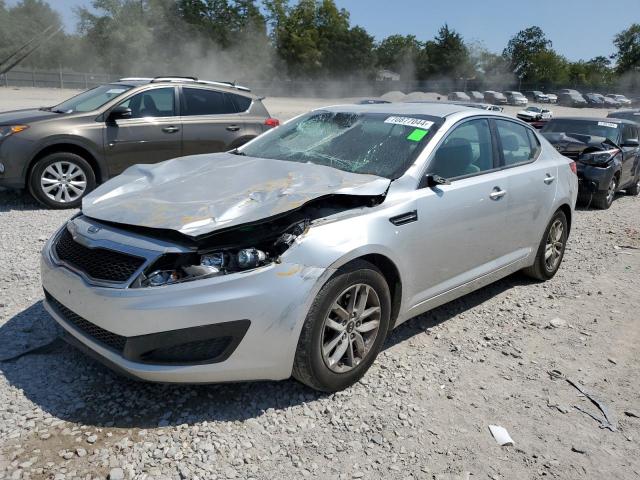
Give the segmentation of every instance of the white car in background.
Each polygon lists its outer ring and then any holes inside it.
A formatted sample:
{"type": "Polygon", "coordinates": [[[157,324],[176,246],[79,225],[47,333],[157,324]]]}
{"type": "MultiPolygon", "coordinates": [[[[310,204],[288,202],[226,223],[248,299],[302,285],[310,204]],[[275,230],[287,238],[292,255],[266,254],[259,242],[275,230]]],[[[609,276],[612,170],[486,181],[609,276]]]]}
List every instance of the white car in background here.
{"type": "Polygon", "coordinates": [[[546,96],[547,97],[549,101],[548,103],[557,103],[558,99],[557,94],[547,93],[546,96]]]}
{"type": "Polygon", "coordinates": [[[543,108],[534,106],[530,106],[520,111],[516,114],[517,118],[526,122],[530,122],[544,120],[549,120],[554,117],[550,110],[543,108]]]}
{"type": "Polygon", "coordinates": [[[632,102],[625,95],[617,94],[608,94],[604,96],[611,99],[612,99],[616,101],[621,105],[619,106],[631,106],[632,102]]]}

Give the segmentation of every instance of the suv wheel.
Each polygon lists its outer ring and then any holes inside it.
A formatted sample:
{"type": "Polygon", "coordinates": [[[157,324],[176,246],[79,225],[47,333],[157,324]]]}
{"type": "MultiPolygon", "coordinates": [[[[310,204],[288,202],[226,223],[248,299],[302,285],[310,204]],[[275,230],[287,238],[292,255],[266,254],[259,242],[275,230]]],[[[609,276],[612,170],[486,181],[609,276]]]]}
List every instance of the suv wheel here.
{"type": "Polygon", "coordinates": [[[381,272],[372,264],[362,261],[356,261],[339,270],[323,287],[312,304],[300,334],[293,367],[293,377],[314,389],[330,392],[341,390],[354,384],[364,375],[375,359],[381,349],[389,328],[391,305],[389,288],[381,272]]]}
{"type": "Polygon", "coordinates": [[[86,160],[80,156],[69,152],[57,152],[44,157],[37,162],[32,169],[29,181],[29,189],[34,198],[46,207],[55,209],[74,208],[80,206],[82,198],[88,193],[95,188],[96,184],[95,174],[86,160]]]}
{"type": "Polygon", "coordinates": [[[618,178],[614,175],[611,180],[605,192],[599,193],[594,194],[593,199],[593,204],[596,208],[603,209],[608,209],[612,204],[617,190],[618,184],[618,178]]]}
{"type": "Polygon", "coordinates": [[[554,215],[547,226],[536,255],[534,264],[530,267],[524,269],[523,272],[527,275],[535,279],[543,281],[551,279],[557,272],[564,256],[568,234],[568,224],[566,216],[563,212],[559,210],[554,215]]]}

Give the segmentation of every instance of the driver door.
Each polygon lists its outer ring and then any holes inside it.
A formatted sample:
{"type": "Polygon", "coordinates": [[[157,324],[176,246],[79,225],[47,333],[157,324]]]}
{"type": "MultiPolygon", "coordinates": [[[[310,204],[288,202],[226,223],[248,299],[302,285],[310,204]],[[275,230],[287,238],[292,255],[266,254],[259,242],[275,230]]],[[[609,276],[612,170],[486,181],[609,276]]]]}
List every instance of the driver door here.
{"type": "Polygon", "coordinates": [[[106,122],[104,141],[104,149],[110,176],[114,176],[120,173],[132,165],[142,163],[155,163],[181,156],[182,142],[182,127],[177,112],[176,87],[161,87],[143,91],[131,96],[117,106],[131,108],[131,117],[106,122]]]}

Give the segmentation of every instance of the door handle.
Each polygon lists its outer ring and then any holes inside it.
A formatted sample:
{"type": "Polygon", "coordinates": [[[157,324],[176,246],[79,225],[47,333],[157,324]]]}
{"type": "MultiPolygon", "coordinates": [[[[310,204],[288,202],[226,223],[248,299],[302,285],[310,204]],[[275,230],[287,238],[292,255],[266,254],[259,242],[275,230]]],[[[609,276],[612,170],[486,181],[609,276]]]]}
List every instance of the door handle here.
{"type": "Polygon", "coordinates": [[[489,195],[492,200],[498,200],[505,196],[507,192],[504,190],[500,189],[500,187],[494,187],[494,189],[489,195]]]}
{"type": "Polygon", "coordinates": [[[162,131],[166,133],[174,133],[180,130],[179,129],[179,128],[175,126],[168,126],[163,128],[162,127],[162,131]]]}
{"type": "Polygon", "coordinates": [[[552,183],[555,179],[555,177],[548,174],[547,174],[544,180],[544,183],[548,185],[552,183]]]}
{"type": "Polygon", "coordinates": [[[226,127],[226,130],[235,132],[236,131],[240,130],[240,127],[237,125],[230,125],[226,127]]]}

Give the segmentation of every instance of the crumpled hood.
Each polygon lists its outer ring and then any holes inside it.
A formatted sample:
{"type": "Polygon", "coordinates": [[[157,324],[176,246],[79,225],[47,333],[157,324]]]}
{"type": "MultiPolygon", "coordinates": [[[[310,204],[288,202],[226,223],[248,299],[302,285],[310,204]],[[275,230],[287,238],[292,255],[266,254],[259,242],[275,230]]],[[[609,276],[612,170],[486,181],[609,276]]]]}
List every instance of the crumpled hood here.
{"type": "Polygon", "coordinates": [[[150,165],[134,165],[83,198],[82,209],[84,214],[95,219],[130,225],[173,230],[192,237],[197,237],[217,230],[264,219],[295,209],[316,198],[332,194],[374,196],[385,194],[391,180],[373,175],[355,174],[328,167],[310,164],[241,156],[228,153],[219,153],[184,157],[150,165]]]}
{"type": "Polygon", "coordinates": [[[561,153],[565,155],[578,154],[587,149],[592,150],[608,150],[616,145],[605,137],[566,133],[547,133],[543,132],[543,136],[561,153]]]}
{"type": "Polygon", "coordinates": [[[62,115],[48,111],[36,109],[24,109],[22,110],[17,110],[0,113],[0,125],[25,124],[32,123],[36,121],[42,120],[62,115]]]}

